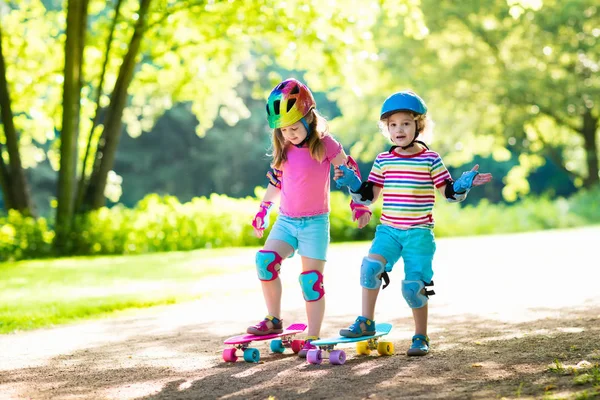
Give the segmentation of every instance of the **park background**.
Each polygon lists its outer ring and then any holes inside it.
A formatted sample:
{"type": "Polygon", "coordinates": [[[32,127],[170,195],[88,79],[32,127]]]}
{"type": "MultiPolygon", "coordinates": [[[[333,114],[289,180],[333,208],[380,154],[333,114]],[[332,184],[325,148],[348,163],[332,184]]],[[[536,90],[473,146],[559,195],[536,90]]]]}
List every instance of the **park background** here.
{"type": "MultiPolygon", "coordinates": [[[[434,210],[436,238],[508,234],[600,225],[599,121],[600,117],[600,7],[592,0],[490,0],[470,3],[423,0],[274,1],[134,0],[0,0],[0,206],[0,333],[14,333],[109,315],[113,312],[202,299],[206,288],[195,281],[252,268],[253,259],[247,255],[263,243],[253,235],[250,223],[268,180],[270,135],[263,108],[270,89],[287,76],[301,79],[313,90],[319,110],[328,120],[332,134],[358,162],[365,177],[375,156],[390,146],[376,127],[382,101],[395,90],[412,89],[425,99],[435,126],[428,145],[440,154],[455,178],[475,164],[495,177],[488,185],[471,191],[465,203],[449,204],[439,197],[434,210]]],[[[351,220],[348,195],[331,185],[331,251],[342,252],[371,241],[381,205],[375,205],[373,222],[360,231],[351,220]]],[[[598,243],[598,229],[583,230],[592,243],[598,243]]],[[[573,255],[578,265],[594,263],[587,255],[573,255]]]]}

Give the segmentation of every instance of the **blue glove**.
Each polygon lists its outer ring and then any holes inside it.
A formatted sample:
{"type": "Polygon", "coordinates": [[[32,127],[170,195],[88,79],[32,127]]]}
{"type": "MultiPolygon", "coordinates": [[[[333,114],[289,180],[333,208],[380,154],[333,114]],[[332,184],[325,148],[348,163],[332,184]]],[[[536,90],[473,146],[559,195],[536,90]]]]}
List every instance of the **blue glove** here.
{"type": "Polygon", "coordinates": [[[349,168],[345,165],[342,165],[338,168],[343,172],[343,176],[336,180],[336,184],[337,188],[341,188],[345,186],[349,187],[352,192],[356,192],[361,188],[362,182],[357,175],[355,171],[349,168]]]}
{"type": "Polygon", "coordinates": [[[462,173],[461,177],[454,182],[453,187],[455,193],[460,194],[468,192],[472,188],[472,184],[475,176],[480,173],[477,171],[468,171],[462,173]]]}

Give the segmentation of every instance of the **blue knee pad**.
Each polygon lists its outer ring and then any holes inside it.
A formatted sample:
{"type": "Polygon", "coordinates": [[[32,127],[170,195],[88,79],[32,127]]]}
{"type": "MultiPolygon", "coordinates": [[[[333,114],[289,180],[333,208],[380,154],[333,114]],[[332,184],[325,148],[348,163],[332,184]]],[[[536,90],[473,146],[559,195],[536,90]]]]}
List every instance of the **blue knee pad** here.
{"type": "Polygon", "coordinates": [[[381,284],[381,280],[380,276],[385,270],[384,264],[380,261],[365,257],[361,266],[361,270],[360,283],[362,287],[369,289],[378,289],[381,284]]]}
{"type": "Polygon", "coordinates": [[[424,294],[422,292],[426,285],[421,281],[402,280],[402,294],[404,298],[408,304],[410,308],[421,308],[425,306],[428,301],[428,297],[424,294]]]}
{"type": "Polygon", "coordinates": [[[302,272],[299,277],[299,281],[303,294],[305,301],[310,302],[319,300],[323,297],[325,293],[323,285],[323,275],[317,270],[311,270],[302,272]]]}
{"type": "Polygon", "coordinates": [[[273,251],[260,250],[256,255],[255,259],[258,276],[261,281],[271,281],[276,279],[279,274],[279,270],[281,266],[282,260],[281,256],[277,253],[273,251]]]}

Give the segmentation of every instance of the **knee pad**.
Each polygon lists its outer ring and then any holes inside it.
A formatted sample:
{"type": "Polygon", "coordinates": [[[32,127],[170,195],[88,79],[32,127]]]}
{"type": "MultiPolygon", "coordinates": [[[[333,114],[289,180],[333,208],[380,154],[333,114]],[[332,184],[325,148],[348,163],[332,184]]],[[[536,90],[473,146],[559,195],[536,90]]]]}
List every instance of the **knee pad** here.
{"type": "Polygon", "coordinates": [[[277,253],[273,251],[260,250],[256,255],[255,259],[257,270],[258,276],[261,281],[271,281],[276,279],[279,274],[279,270],[281,266],[282,260],[281,256],[277,253]]]}
{"type": "Polygon", "coordinates": [[[361,267],[361,273],[360,280],[361,286],[367,289],[378,289],[381,284],[381,279],[380,275],[385,272],[385,268],[383,263],[377,260],[372,259],[366,256],[363,260],[361,267]]]}
{"type": "Polygon", "coordinates": [[[428,296],[436,293],[432,290],[425,289],[425,286],[433,286],[433,281],[427,284],[421,281],[402,280],[402,294],[410,308],[422,308],[427,304],[428,300],[428,296]]]}
{"type": "Polygon", "coordinates": [[[317,301],[323,297],[325,293],[323,285],[323,275],[319,271],[315,270],[311,270],[302,272],[299,277],[299,281],[304,297],[305,301],[310,302],[317,301]]]}

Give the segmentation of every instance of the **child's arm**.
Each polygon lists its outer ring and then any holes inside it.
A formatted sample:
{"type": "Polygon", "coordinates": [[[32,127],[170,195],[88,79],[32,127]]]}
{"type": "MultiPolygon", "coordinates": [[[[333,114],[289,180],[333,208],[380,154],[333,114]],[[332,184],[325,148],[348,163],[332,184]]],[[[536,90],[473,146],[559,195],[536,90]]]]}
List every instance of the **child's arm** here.
{"type": "Polygon", "coordinates": [[[269,179],[269,183],[260,205],[259,209],[252,222],[255,234],[259,239],[264,235],[264,230],[268,227],[270,222],[269,215],[275,201],[279,200],[281,189],[281,184],[280,180],[281,176],[281,171],[273,169],[266,174],[269,179]]]}
{"type": "MultiPolygon", "coordinates": [[[[340,153],[331,161],[334,166],[334,180],[338,180],[343,174],[340,168],[341,166],[348,167],[353,170],[360,181],[360,172],[358,169],[358,165],[352,157],[346,155],[342,148],[340,153]]],[[[350,207],[352,211],[352,215],[353,221],[358,221],[358,228],[361,229],[369,223],[372,213],[366,204],[358,202],[353,198],[350,203],[350,207]]],[[[338,183],[338,188],[341,187],[338,183]]]]}
{"type": "Polygon", "coordinates": [[[348,186],[351,197],[354,201],[360,204],[369,205],[377,200],[383,188],[375,185],[373,182],[368,181],[362,182],[360,177],[360,173],[356,164],[350,156],[348,163],[335,168],[334,180],[336,180],[337,187],[340,188],[344,186],[348,186]]]}
{"type": "Polygon", "coordinates": [[[438,188],[439,192],[450,202],[460,202],[466,199],[468,193],[473,186],[480,186],[486,184],[492,179],[492,175],[489,173],[479,173],[478,170],[479,166],[475,165],[471,170],[463,173],[460,178],[455,181],[446,180],[446,183],[438,188]]]}

